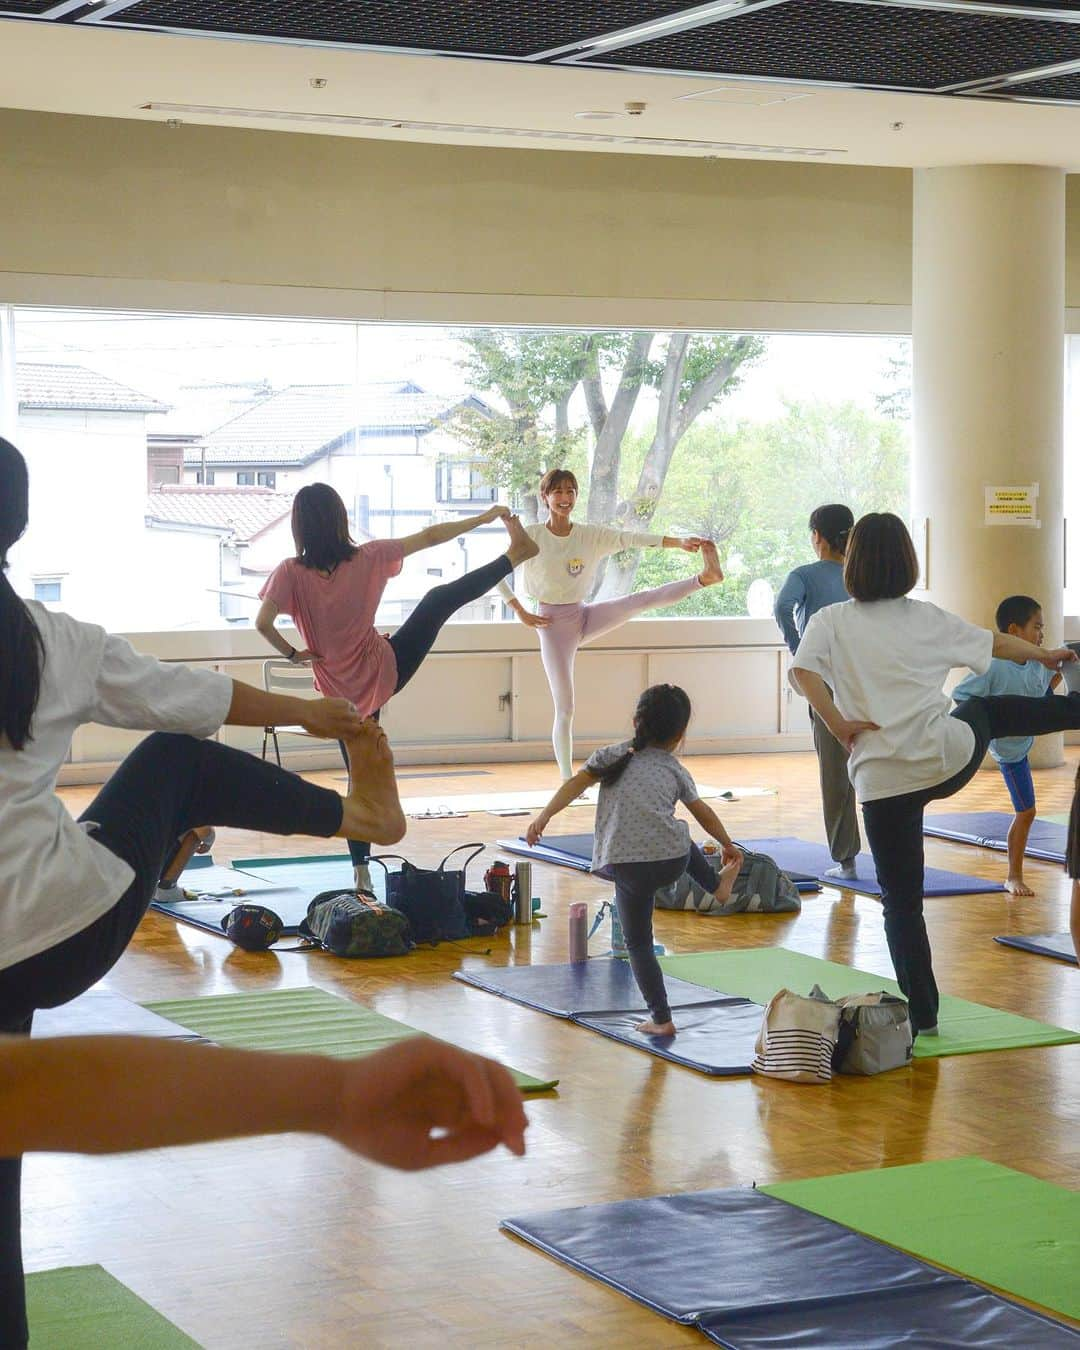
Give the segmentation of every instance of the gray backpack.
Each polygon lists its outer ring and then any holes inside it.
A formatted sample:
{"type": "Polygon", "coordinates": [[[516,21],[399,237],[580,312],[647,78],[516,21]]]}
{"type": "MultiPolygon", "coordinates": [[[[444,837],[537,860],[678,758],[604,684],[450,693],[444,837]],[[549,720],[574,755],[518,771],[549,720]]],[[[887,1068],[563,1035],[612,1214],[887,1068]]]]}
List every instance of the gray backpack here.
{"type": "Polygon", "coordinates": [[[674,883],[657,891],[654,900],[657,908],[692,911],[704,915],[724,916],[740,913],[792,913],[801,911],[801,900],[795,884],[768,855],[744,850],[744,860],[729,900],[720,905],[713,895],[701,887],[685,872],[674,883]]]}

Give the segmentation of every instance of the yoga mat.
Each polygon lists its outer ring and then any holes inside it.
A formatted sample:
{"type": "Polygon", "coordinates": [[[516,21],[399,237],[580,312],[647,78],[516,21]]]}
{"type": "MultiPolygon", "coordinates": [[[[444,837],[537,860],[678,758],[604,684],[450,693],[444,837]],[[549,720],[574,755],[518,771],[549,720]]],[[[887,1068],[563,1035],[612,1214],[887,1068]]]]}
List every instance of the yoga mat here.
{"type": "MultiPolygon", "coordinates": [[[[541,809],[548,803],[556,789],[536,789],[513,792],[469,793],[454,795],[404,797],[401,804],[406,815],[416,817],[430,816],[443,811],[458,813],[489,811],[498,814],[541,809]]],[[[697,784],[698,792],[702,799],[742,800],[747,798],[774,795],[774,790],[760,787],[718,787],[705,784],[697,784]]],[[[598,785],[586,790],[571,806],[595,806],[598,798],[598,785]]]]}
{"type": "MultiPolygon", "coordinates": [[[[928,815],[924,820],[924,834],[1003,852],[1007,851],[1007,834],[1014,817],[1010,814],[999,812],[957,812],[928,815]]],[[[1041,860],[1064,863],[1067,833],[1066,824],[1047,817],[1037,817],[1032,825],[1024,855],[1041,860]]]]}
{"type": "Polygon", "coordinates": [[[177,889],[199,898],[228,898],[255,894],[277,890],[280,886],[251,872],[245,872],[234,867],[215,863],[211,855],[195,855],[177,880],[177,889]]]}
{"type": "Polygon", "coordinates": [[[65,1268],[29,1274],[25,1281],[31,1345],[42,1350],[165,1350],[202,1350],[199,1345],[99,1265],[65,1268]]]}
{"type": "MultiPolygon", "coordinates": [[[[410,1027],[322,989],[310,987],[147,1003],[147,1007],[217,1043],[266,1051],[319,1053],[340,1058],[360,1057],[421,1033],[410,1027]]],[[[543,1080],[509,1069],[522,1091],[537,1092],[551,1090],[559,1080],[543,1080]]]]}
{"type": "MultiPolygon", "coordinates": [[[[746,848],[770,855],[782,870],[808,873],[828,885],[866,895],[878,897],[881,893],[872,856],[860,853],[856,860],[857,879],[847,880],[825,876],[826,870],[836,865],[826,846],[791,837],[776,837],[744,840],[746,848]]],[[[1003,891],[1002,883],[926,866],[924,873],[923,895],[929,897],[947,895],[995,893],[1003,891]]]]}
{"type": "MultiPolygon", "coordinates": [[[[248,858],[235,860],[234,867],[251,872],[260,878],[275,885],[296,888],[309,892],[309,899],[320,892],[340,887],[343,891],[353,887],[352,861],[348,853],[326,855],[248,858]]],[[[380,864],[374,864],[370,869],[373,890],[379,900],[385,900],[385,870],[380,864]]]]}
{"type": "Polygon", "coordinates": [[[766,1193],[977,1280],[1075,1319],[1080,1319],[1080,1193],[976,1157],[966,1157],[781,1183],[762,1188],[766,1193]]]}
{"type": "MultiPolygon", "coordinates": [[[[457,970],[452,978],[542,1012],[565,1019],[581,1014],[636,1011],[639,1016],[646,1010],[628,961],[614,958],[593,958],[583,962],[548,965],[487,966],[457,970]]],[[[717,1001],[717,990],[690,983],[678,978],[665,979],[670,1005],[676,1008],[717,1001]]]]}
{"type": "MultiPolygon", "coordinates": [[[[557,835],[547,836],[537,845],[531,846],[522,838],[497,840],[497,846],[509,852],[590,873],[593,844],[593,834],[576,835],[557,835]]],[[[813,874],[785,869],[801,893],[820,891],[820,884],[813,874]]]]}
{"type": "Polygon", "coordinates": [[[872,1300],[856,1296],[834,1303],[824,1294],[815,1303],[779,1304],[708,1316],[698,1323],[698,1328],[708,1340],[729,1350],[822,1350],[896,1350],[899,1346],[955,1350],[1074,1350],[1080,1343],[1080,1332],[964,1280],[955,1279],[909,1289],[873,1292],[872,1300]]]}
{"type": "Polygon", "coordinates": [[[455,972],[454,979],[585,1027],[614,1040],[710,1076],[740,1075],[751,1072],[756,1037],[761,1025],[762,1008],[744,999],[718,996],[714,990],[671,979],[665,979],[670,1005],[678,1013],[676,1037],[645,1036],[635,1026],[647,1013],[628,962],[619,959],[599,958],[573,964],[499,967],[455,972]]]}
{"type": "Polygon", "coordinates": [[[1070,933],[1051,934],[1027,936],[1007,935],[995,936],[994,941],[1000,944],[1029,952],[1062,960],[1077,966],[1078,962],[1073,942],[1070,933]]]}
{"type": "Polygon", "coordinates": [[[168,1020],[140,1005],[111,992],[92,991],[56,1008],[35,1011],[32,1034],[35,1038],[84,1035],[131,1035],[192,1040],[198,1038],[190,1029],[168,1020]]]}
{"type": "MultiPolygon", "coordinates": [[[[668,974],[765,1005],[781,987],[806,995],[816,982],[832,999],[849,994],[883,990],[900,994],[894,980],[781,948],[761,948],[660,957],[660,965],[668,974]]],[[[1014,1048],[1080,1042],[1080,1033],[946,995],[941,997],[938,1037],[917,1037],[913,1055],[918,1059],[1014,1048]]]]}

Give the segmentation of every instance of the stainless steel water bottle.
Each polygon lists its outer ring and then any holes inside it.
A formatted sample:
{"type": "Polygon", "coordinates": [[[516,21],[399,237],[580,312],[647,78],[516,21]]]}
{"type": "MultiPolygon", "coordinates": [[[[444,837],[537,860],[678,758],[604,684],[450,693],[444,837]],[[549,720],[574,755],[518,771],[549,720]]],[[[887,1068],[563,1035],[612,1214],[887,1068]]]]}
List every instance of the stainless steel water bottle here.
{"type": "Polygon", "coordinates": [[[532,868],[530,862],[518,862],[515,867],[515,874],[513,888],[514,920],[517,925],[532,925],[532,868]]]}

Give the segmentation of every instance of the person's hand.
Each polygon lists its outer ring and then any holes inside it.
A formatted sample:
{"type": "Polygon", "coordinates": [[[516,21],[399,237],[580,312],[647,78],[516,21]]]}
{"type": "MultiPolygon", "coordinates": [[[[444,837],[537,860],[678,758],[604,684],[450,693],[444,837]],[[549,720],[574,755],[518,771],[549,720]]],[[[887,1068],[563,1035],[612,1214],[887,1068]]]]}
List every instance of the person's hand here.
{"type": "Polygon", "coordinates": [[[551,622],[549,618],[536,614],[522,606],[515,610],[518,620],[526,626],[537,629],[549,626],[551,622]]]}
{"type": "Polygon", "coordinates": [[[341,740],[355,735],[364,720],[351,702],[342,698],[298,699],[298,721],[309,733],[321,739],[341,740]]]}
{"type": "Polygon", "coordinates": [[[337,1116],[326,1132],[351,1149],[379,1163],[404,1170],[417,1170],[473,1158],[503,1144],[518,1157],[525,1153],[524,1132],[528,1125],[519,1090],[509,1072],[497,1063],[431,1038],[416,1037],[342,1065],[342,1087],[337,1116]]]}
{"type": "Polygon", "coordinates": [[[725,865],[735,863],[741,868],[743,862],[744,856],[741,850],[730,841],[722,846],[721,853],[722,860],[725,865]]]}
{"type": "Polygon", "coordinates": [[[542,836],[548,821],[541,812],[528,826],[525,835],[526,841],[530,847],[534,847],[542,836]]]}
{"type": "Polygon", "coordinates": [[[705,540],[700,537],[694,536],[689,537],[675,539],[675,547],[690,553],[694,553],[699,552],[705,540]]]}
{"type": "Polygon", "coordinates": [[[314,660],[320,660],[322,655],[307,648],[302,649],[294,649],[293,655],[287,659],[294,665],[308,665],[314,660]]]}
{"type": "Polygon", "coordinates": [[[1055,649],[1042,651],[1035,659],[1050,669],[1058,670],[1062,665],[1077,661],[1080,657],[1076,651],[1069,647],[1063,647],[1055,649]]]}
{"type": "Polygon", "coordinates": [[[861,734],[867,731],[880,729],[879,724],[863,720],[852,720],[841,718],[828,727],[834,736],[849,753],[853,750],[856,739],[861,734]]]}
{"type": "Polygon", "coordinates": [[[497,503],[480,515],[480,521],[484,523],[490,523],[502,519],[507,518],[512,514],[509,506],[501,503],[497,503]]]}

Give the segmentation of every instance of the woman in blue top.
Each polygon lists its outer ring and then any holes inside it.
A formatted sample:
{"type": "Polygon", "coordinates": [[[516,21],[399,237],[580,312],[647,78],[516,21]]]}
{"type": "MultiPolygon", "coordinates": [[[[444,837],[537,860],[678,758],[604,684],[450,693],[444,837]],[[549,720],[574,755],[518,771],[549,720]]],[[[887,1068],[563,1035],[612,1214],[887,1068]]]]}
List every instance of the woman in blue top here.
{"type": "MultiPolygon", "coordinates": [[[[843,504],[820,505],[810,516],[811,544],[819,561],[791,570],[777,598],[773,612],[790,652],[794,655],[812,615],[827,606],[849,600],[842,575],[848,536],[854,524],[853,512],[843,504]]],[[[826,875],[849,880],[856,878],[855,860],[861,846],[856,810],[856,799],[848,773],[848,756],[844,747],[832,736],[811,707],[810,712],[814,744],[818,759],[824,819],[831,856],[836,864],[826,875]]]]}

